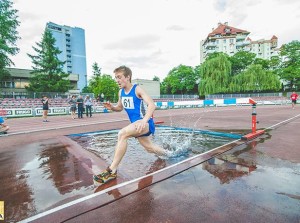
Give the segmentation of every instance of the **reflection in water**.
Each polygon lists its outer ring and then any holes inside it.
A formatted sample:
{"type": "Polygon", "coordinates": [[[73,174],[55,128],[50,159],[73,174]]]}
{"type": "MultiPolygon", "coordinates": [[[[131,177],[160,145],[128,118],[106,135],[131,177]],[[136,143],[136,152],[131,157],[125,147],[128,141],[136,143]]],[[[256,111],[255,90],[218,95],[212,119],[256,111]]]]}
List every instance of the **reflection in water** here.
{"type": "Polygon", "coordinates": [[[232,180],[243,176],[248,175],[253,171],[256,170],[256,165],[253,160],[253,158],[251,159],[245,159],[237,157],[239,155],[245,152],[249,152],[253,154],[254,160],[255,158],[255,147],[257,143],[256,141],[252,141],[245,149],[239,150],[238,150],[230,155],[223,154],[218,156],[218,158],[214,157],[203,163],[202,168],[206,170],[213,175],[218,178],[219,178],[221,184],[228,183],[232,180]]]}
{"type": "Polygon", "coordinates": [[[5,219],[9,222],[16,222],[34,215],[46,210],[75,199],[92,193],[92,176],[84,166],[91,166],[91,161],[86,158],[77,158],[68,151],[68,146],[54,139],[25,145],[20,148],[13,149],[9,152],[4,152],[0,154],[1,169],[0,178],[1,176],[0,199],[5,201],[5,219]]]}
{"type": "MultiPolygon", "coordinates": [[[[85,169],[81,167],[83,161],[81,159],[80,161],[74,156],[68,152],[66,147],[69,145],[56,144],[58,145],[53,145],[46,147],[47,149],[42,150],[39,156],[39,168],[42,169],[43,174],[42,176],[52,181],[57,189],[61,194],[70,193],[75,189],[79,187],[91,185],[92,181],[92,177],[85,177],[90,175],[85,169]]],[[[86,161],[89,167],[91,165],[91,161],[87,159],[86,161]]]]}
{"type": "Polygon", "coordinates": [[[251,172],[256,169],[256,166],[250,165],[251,166],[242,165],[237,163],[233,163],[225,160],[216,158],[213,158],[203,163],[203,169],[207,170],[209,172],[216,177],[220,179],[220,184],[228,183],[233,179],[247,175],[251,172]]]}
{"type": "MultiPolygon", "coordinates": [[[[28,171],[19,169],[23,164],[23,159],[17,151],[10,151],[8,152],[4,152],[0,154],[1,171],[0,174],[1,183],[0,192],[0,200],[5,202],[5,218],[7,222],[15,222],[28,216],[28,213],[35,213],[36,209],[34,203],[34,199],[32,196],[32,191],[30,187],[27,182],[27,178],[29,173],[28,171]],[[16,163],[15,161],[19,161],[16,163]]],[[[31,155],[31,150],[27,153],[31,155]]]]}

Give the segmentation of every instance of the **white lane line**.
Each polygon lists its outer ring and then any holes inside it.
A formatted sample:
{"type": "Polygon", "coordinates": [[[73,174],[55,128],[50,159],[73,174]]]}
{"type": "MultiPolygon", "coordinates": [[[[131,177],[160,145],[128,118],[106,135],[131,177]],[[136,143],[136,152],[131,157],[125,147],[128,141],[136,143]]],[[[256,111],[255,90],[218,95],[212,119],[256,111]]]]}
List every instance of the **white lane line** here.
{"type": "Polygon", "coordinates": [[[59,127],[41,128],[36,128],[32,130],[16,132],[12,133],[4,134],[0,135],[0,137],[3,137],[13,135],[25,134],[30,133],[42,131],[54,130],[66,128],[77,127],[92,125],[98,124],[102,124],[116,122],[126,121],[129,119],[125,118],[123,119],[117,119],[109,120],[98,122],[83,123],[78,125],[79,124],[69,125],[64,125],[59,127]]]}
{"type": "Polygon", "coordinates": [[[267,128],[265,128],[265,130],[272,129],[273,129],[282,124],[290,121],[299,117],[300,117],[300,114],[297,115],[293,117],[280,122],[267,128]]]}

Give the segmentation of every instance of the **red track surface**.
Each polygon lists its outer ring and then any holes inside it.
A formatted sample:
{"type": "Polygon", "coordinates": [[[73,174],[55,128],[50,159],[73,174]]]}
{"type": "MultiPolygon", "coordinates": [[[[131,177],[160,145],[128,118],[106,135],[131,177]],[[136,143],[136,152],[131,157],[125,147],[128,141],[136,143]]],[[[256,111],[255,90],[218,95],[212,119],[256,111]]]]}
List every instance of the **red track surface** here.
{"type": "MultiPolygon", "coordinates": [[[[78,133],[121,128],[128,123],[125,113],[97,114],[90,118],[72,120],[69,116],[49,117],[50,123],[43,123],[41,118],[23,118],[6,120],[11,128],[9,134],[0,137],[1,176],[0,199],[5,201],[5,216],[7,221],[15,222],[20,220],[38,222],[203,222],[300,222],[300,178],[300,151],[299,142],[300,116],[298,107],[294,110],[287,106],[258,106],[257,111],[257,118],[260,122],[257,129],[263,129],[273,126],[266,133],[251,141],[237,141],[229,145],[165,168],[158,163],[147,176],[132,180],[127,174],[126,168],[119,170],[120,175],[117,180],[92,190],[93,185],[91,178],[93,172],[104,168],[107,164],[89,152],[83,151],[79,145],[63,135],[78,133]],[[53,190],[57,192],[52,197],[53,190]]],[[[241,107],[168,110],[155,112],[156,121],[164,121],[164,125],[168,125],[226,132],[245,133],[251,132],[251,107],[241,107]]]]}

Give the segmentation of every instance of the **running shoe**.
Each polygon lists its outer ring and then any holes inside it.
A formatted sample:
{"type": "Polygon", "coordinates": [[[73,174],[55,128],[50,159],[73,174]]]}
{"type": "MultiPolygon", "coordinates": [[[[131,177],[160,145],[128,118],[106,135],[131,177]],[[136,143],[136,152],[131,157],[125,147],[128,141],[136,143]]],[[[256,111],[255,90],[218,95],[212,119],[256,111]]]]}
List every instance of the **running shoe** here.
{"type": "Polygon", "coordinates": [[[94,175],[93,177],[94,181],[96,181],[98,183],[103,184],[116,178],[117,176],[117,171],[114,173],[112,173],[112,170],[108,167],[107,169],[98,175],[94,175]]]}

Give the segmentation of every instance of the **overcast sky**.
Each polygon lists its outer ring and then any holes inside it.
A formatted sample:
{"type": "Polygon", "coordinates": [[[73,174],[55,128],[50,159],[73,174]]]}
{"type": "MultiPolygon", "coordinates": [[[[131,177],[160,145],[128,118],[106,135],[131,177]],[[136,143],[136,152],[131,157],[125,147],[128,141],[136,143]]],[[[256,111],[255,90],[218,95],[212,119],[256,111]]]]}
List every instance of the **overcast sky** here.
{"type": "Polygon", "coordinates": [[[35,54],[31,46],[36,46],[35,42],[40,42],[47,22],[53,22],[57,24],[78,27],[85,29],[87,64],[88,77],[92,75],[92,63],[97,62],[102,69],[102,73],[112,74],[114,69],[121,65],[128,65],[133,70],[133,79],[151,79],[156,75],[163,80],[171,69],[181,64],[195,67],[200,62],[200,41],[206,38],[213,28],[217,27],[218,22],[228,22],[228,25],[251,32],[249,36],[252,40],[269,39],[274,35],[278,37],[280,45],[295,40],[300,40],[300,0],[294,0],[105,0],[87,0],[83,1],[65,0],[13,0],[13,7],[18,10],[20,25],[18,29],[21,39],[17,44],[20,49],[19,55],[12,57],[16,68],[31,69],[31,61],[26,53],[35,54]]]}

